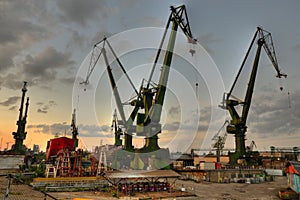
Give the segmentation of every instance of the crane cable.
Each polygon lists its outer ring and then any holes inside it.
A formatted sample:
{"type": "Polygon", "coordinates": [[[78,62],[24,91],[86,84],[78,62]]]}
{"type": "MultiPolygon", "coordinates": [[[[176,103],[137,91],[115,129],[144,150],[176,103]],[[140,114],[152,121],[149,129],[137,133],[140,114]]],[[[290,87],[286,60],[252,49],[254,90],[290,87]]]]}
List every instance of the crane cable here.
{"type": "Polygon", "coordinates": [[[291,108],[291,97],[290,93],[289,88],[287,85],[287,83],[285,83],[285,87],[283,87],[283,84],[281,79],[277,80],[279,81],[280,91],[283,91],[284,88],[287,88],[287,93],[284,93],[286,92],[283,93],[287,95],[288,107],[289,108],[291,108]]]}
{"type": "Polygon", "coordinates": [[[166,34],[167,34],[170,23],[171,22],[172,14],[169,17],[169,18],[164,31],[163,36],[160,43],[155,59],[151,70],[150,75],[148,80],[147,89],[149,89],[150,83],[152,79],[156,65],[160,56],[160,55],[162,48],[163,45],[165,40],[166,34]]]}
{"type": "Polygon", "coordinates": [[[195,69],[196,73],[194,74],[195,78],[195,92],[197,100],[198,102],[199,100],[199,93],[198,88],[199,84],[198,79],[198,74],[197,69],[194,68],[197,68],[198,64],[197,54],[195,49],[191,48],[193,47],[193,44],[189,43],[189,49],[190,47],[189,53],[191,53],[191,57],[192,55],[194,62],[192,63],[195,63],[195,66],[192,67],[195,69]]]}

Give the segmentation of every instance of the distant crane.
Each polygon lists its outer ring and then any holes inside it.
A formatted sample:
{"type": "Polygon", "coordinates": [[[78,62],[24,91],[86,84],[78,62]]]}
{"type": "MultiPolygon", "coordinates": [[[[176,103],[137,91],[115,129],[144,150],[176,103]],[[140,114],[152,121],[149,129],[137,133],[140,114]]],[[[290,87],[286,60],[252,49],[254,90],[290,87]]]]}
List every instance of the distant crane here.
{"type": "Polygon", "coordinates": [[[212,149],[213,147],[216,151],[217,162],[220,162],[220,159],[221,153],[223,150],[227,136],[227,132],[225,131],[224,135],[219,134],[221,133],[221,132],[224,128],[226,124],[229,124],[229,122],[227,119],[222,126],[214,136],[212,139],[214,143],[213,142],[212,149]]]}
{"type": "Polygon", "coordinates": [[[1,137],[0,146],[0,150],[1,152],[2,148],[3,137],[1,137]]]}
{"type": "Polygon", "coordinates": [[[254,146],[257,148],[255,141],[252,140],[252,141],[249,146],[246,147],[246,149],[248,152],[252,152],[254,148],[254,146]]]}
{"type": "Polygon", "coordinates": [[[117,112],[115,109],[113,116],[112,124],[111,126],[113,131],[114,129],[115,139],[115,144],[113,145],[118,146],[122,146],[122,141],[120,137],[122,136],[120,135],[123,135],[122,129],[120,127],[118,123],[117,112]]]}
{"type": "Polygon", "coordinates": [[[6,146],[5,151],[7,151],[9,147],[9,144],[14,142],[6,142],[6,146]]]}
{"type": "Polygon", "coordinates": [[[17,127],[18,125],[17,132],[12,133],[14,137],[15,141],[15,142],[12,146],[11,151],[17,153],[25,153],[25,149],[23,146],[23,141],[25,140],[27,133],[25,130],[26,123],[27,117],[28,108],[29,104],[29,97],[27,97],[27,100],[25,106],[25,111],[23,116],[23,114],[25,95],[27,91],[26,85],[27,87],[27,83],[25,80],[24,83],[22,90],[22,94],[21,103],[19,111],[19,118],[17,122],[17,127]]]}
{"type": "Polygon", "coordinates": [[[76,109],[73,110],[71,125],[72,133],[72,138],[74,141],[74,147],[73,151],[74,149],[75,151],[78,146],[78,128],[76,124],[76,109]]]}
{"type": "Polygon", "coordinates": [[[234,134],[235,138],[235,152],[230,154],[230,164],[236,164],[238,159],[246,157],[245,136],[247,129],[246,123],[250,107],[258,68],[259,60],[261,52],[262,47],[264,48],[276,71],[276,77],[280,78],[283,77],[287,77],[287,75],[280,72],[272,40],[271,33],[266,31],[259,27],[257,27],[257,30],[253,38],[249,48],[231,88],[225,99],[225,106],[229,113],[232,119],[227,127],[227,132],[230,134],[234,134]],[[252,71],[250,77],[246,94],[243,100],[238,100],[233,97],[232,93],[240,76],[242,70],[251,50],[257,38],[257,47],[255,59],[253,63],[252,71]],[[242,112],[239,114],[235,107],[242,105],[242,112]]]}

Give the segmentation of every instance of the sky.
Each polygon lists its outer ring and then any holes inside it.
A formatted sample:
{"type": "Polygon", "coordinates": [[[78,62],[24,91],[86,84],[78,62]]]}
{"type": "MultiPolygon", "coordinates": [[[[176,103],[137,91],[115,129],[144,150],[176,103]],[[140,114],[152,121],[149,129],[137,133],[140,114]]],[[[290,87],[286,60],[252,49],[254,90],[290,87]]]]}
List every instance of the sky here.
{"type": "MultiPolygon", "coordinates": [[[[262,52],[249,118],[246,146],[254,140],[258,149],[269,150],[271,146],[281,147],[298,146],[300,139],[299,131],[300,105],[300,91],[298,87],[300,42],[300,29],[298,25],[300,2],[296,0],[266,0],[262,1],[214,0],[210,1],[198,0],[179,1],[139,0],[56,0],[50,1],[28,0],[0,0],[0,75],[0,126],[1,150],[12,145],[14,141],[12,134],[17,128],[16,123],[19,113],[21,90],[24,81],[28,82],[28,90],[26,94],[30,99],[26,130],[28,134],[24,143],[31,149],[34,143],[40,145],[41,150],[45,151],[47,141],[56,134],[69,136],[72,111],[76,109],[80,140],[80,144],[90,150],[101,142],[113,144],[113,134],[111,130],[111,123],[115,105],[103,61],[99,62],[91,77],[93,84],[85,86],[79,83],[85,79],[94,44],[107,37],[134,83],[136,88],[140,86],[142,79],[148,79],[150,71],[160,39],[170,13],[170,7],[185,4],[193,37],[199,41],[197,45],[188,44],[182,34],[178,34],[175,48],[176,54],[173,60],[162,118],[163,130],[159,137],[161,146],[176,151],[188,151],[192,148],[209,148],[212,143],[211,139],[229,116],[227,112],[218,107],[224,92],[229,91],[258,25],[272,33],[276,53],[280,68],[288,75],[288,79],[280,80],[275,79],[275,71],[265,53],[262,52]],[[189,55],[189,49],[197,50],[194,56],[189,55]]],[[[111,68],[116,75],[122,100],[127,101],[135,94],[114,61],[111,68]]],[[[253,57],[252,52],[237,87],[237,97],[243,98],[253,57]]],[[[234,148],[234,136],[229,135],[224,148],[234,148]]],[[[134,145],[141,148],[143,142],[143,138],[136,138],[134,145]]],[[[158,81],[160,71],[156,70],[153,81],[158,81]]],[[[132,108],[128,105],[125,109],[127,116],[132,108]]],[[[112,53],[108,57],[112,62],[112,53]]]]}

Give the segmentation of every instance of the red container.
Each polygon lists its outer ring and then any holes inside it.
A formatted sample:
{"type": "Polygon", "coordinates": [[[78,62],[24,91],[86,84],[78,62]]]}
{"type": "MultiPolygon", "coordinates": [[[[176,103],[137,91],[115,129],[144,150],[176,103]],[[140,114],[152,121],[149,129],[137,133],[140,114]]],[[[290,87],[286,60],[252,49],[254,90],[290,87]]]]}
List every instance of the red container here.
{"type": "Polygon", "coordinates": [[[221,169],[222,168],[222,164],[220,163],[215,163],[215,169],[221,169]]]}
{"type": "Polygon", "coordinates": [[[54,138],[47,142],[46,155],[46,160],[49,160],[51,156],[57,155],[58,151],[59,151],[63,149],[74,150],[74,143],[75,143],[73,139],[65,137],[60,137],[58,138],[54,138]]]}

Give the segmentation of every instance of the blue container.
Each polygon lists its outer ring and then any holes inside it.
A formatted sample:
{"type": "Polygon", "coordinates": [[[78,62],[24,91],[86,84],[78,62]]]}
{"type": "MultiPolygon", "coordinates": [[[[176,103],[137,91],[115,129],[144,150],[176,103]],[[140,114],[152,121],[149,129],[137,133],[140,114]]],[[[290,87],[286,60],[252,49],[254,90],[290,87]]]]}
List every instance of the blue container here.
{"type": "Polygon", "coordinates": [[[294,188],[292,188],[296,193],[300,193],[300,176],[296,174],[294,174],[293,177],[294,181],[293,182],[293,186],[292,187],[294,188]]]}

